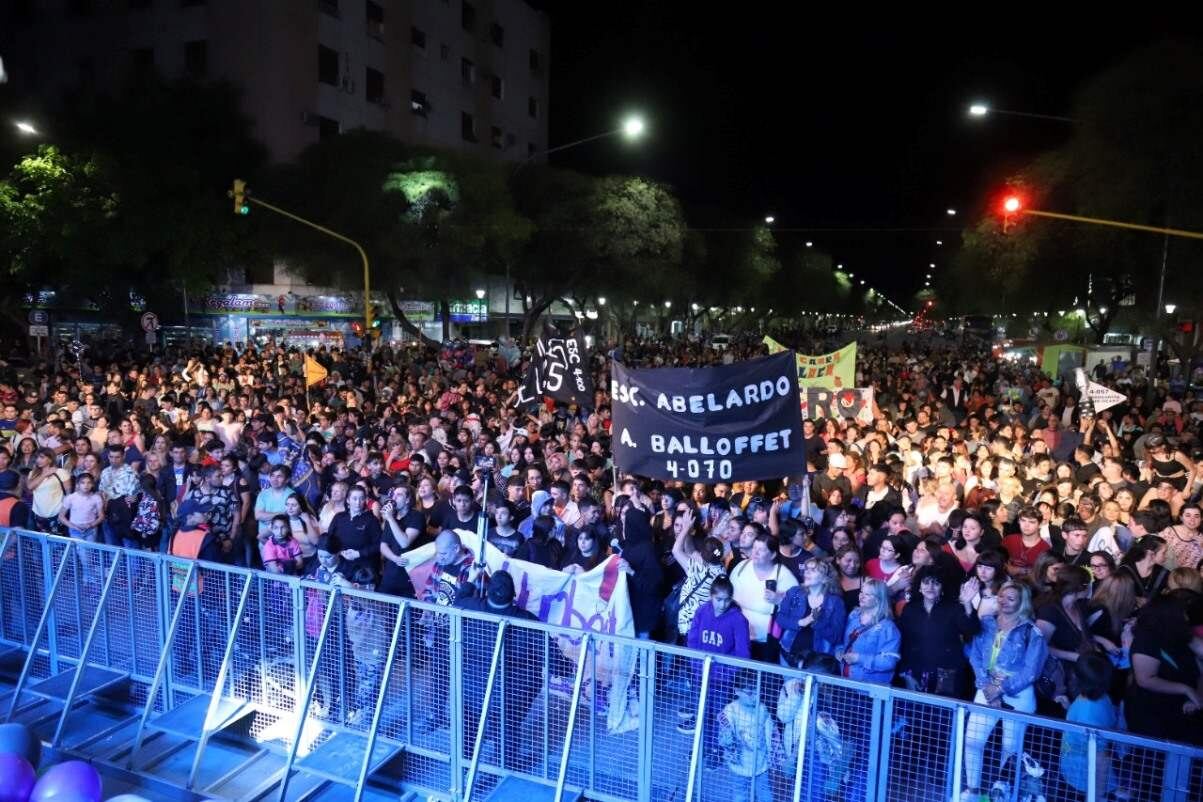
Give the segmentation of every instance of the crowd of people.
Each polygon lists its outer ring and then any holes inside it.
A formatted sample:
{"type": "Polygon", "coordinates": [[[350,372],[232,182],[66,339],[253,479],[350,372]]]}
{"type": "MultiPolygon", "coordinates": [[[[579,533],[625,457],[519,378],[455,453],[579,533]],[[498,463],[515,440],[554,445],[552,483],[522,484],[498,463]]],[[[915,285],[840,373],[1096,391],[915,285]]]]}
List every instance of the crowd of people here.
{"type": "MultiPolygon", "coordinates": [[[[1161,386],[1146,396],[1139,372],[1118,364],[1096,368],[1095,378],[1128,394],[1129,403],[1096,414],[1069,383],[948,341],[865,336],[860,344],[856,386],[874,388],[872,417],[804,420],[798,474],[777,480],[708,484],[648,480],[616,471],[611,459],[608,352],[599,347],[589,359],[598,390],[590,407],[514,406],[524,365],[517,349],[449,345],[308,352],[329,372],[324,383],[307,389],[300,349],[211,346],[167,354],[95,353],[23,370],[0,365],[0,524],[342,583],[390,594],[514,615],[514,583],[503,571],[482,582],[457,531],[484,531],[490,544],[513,558],[568,572],[589,571],[613,557],[626,574],[636,634],[698,649],[975,701],[966,740],[965,799],[984,792],[983,754],[1002,707],[1203,745],[1203,510],[1203,400],[1161,386]],[[415,587],[404,553],[433,541],[436,570],[415,587]]],[[[740,777],[764,775],[770,749],[748,749],[777,726],[743,674],[733,678],[734,698],[716,699],[706,723],[682,710],[681,732],[702,726],[716,761],[740,777]]],[[[738,338],[722,351],[693,340],[628,342],[617,355],[642,366],[727,363],[764,352],[758,340],[738,338]]],[[[1070,787],[1085,789],[1083,746],[1066,738],[1061,768],[1070,787]]],[[[1003,722],[1002,758],[1019,760],[1021,734],[1010,719],[1003,722]]],[[[776,714],[788,732],[799,686],[786,682],[776,714]]],[[[778,338],[803,351],[822,352],[824,344],[783,332],[778,338]]],[[[1105,781],[1116,791],[1125,781],[1114,770],[1105,781]]]]}

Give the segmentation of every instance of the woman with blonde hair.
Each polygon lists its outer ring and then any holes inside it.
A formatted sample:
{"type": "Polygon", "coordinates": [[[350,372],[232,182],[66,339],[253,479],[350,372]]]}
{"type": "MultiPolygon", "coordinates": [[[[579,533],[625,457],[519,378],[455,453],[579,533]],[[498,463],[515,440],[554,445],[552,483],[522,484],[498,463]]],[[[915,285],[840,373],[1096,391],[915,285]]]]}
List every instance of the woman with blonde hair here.
{"type": "Polygon", "coordinates": [[[859,596],[859,605],[849,613],[844,632],[843,642],[834,655],[842,665],[842,676],[861,681],[889,684],[900,657],[901,639],[899,631],[892,618],[888,588],[883,581],[867,578],[862,581],[859,596]]]}
{"type": "MultiPolygon", "coordinates": [[[[1033,713],[1036,708],[1035,685],[1047,656],[1046,640],[1034,623],[1031,593],[1025,584],[1008,581],[999,592],[999,615],[980,620],[981,630],[969,645],[968,656],[975,678],[976,694],[973,700],[978,704],[997,708],[1008,707],[1023,713],[1033,713]]],[[[968,717],[964,756],[967,786],[960,796],[962,800],[979,799],[985,747],[1001,717],[989,713],[975,712],[968,717]]],[[[1018,721],[1008,718],[1003,723],[1000,765],[1017,756],[1023,742],[1023,732],[1018,721]]]]}

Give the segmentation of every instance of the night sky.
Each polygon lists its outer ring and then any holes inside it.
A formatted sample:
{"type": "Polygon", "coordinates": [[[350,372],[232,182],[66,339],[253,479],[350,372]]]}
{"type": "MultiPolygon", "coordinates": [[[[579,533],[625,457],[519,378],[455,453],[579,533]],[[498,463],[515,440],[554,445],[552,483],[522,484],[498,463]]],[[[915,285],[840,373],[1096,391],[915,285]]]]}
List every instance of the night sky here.
{"type": "Polygon", "coordinates": [[[971,22],[968,10],[923,19],[912,16],[889,19],[871,10],[823,19],[808,11],[781,12],[784,3],[704,5],[609,1],[605,3],[542,2],[552,21],[550,144],[554,146],[615,127],[627,108],[644,111],[651,136],[638,147],[607,139],[551,156],[553,164],[590,173],[639,173],[671,184],[687,205],[751,225],[774,213],[778,230],[808,229],[781,235],[812,240],[902,304],[921,286],[928,263],[945,264],[965,224],[981,209],[992,188],[1039,152],[1061,145],[1072,131],[1068,124],[1014,117],[968,118],[967,104],[980,98],[1001,109],[1069,116],[1074,89],[1133,50],[1183,31],[1154,18],[1114,25],[1102,33],[1051,21],[1044,11],[996,5],[1000,19],[971,22]],[[740,18],[734,8],[753,9],[740,18]]]}

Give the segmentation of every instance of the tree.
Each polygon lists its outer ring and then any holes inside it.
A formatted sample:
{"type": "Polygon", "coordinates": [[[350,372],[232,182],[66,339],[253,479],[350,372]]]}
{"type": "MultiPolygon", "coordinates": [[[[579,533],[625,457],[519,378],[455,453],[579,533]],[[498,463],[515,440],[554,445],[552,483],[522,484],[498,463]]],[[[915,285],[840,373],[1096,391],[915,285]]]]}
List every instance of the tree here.
{"type": "MultiPolygon", "coordinates": [[[[72,106],[74,116],[63,119],[60,146],[44,146],[19,160],[0,188],[0,253],[14,286],[25,293],[51,287],[69,304],[100,308],[132,325],[138,298],[165,317],[179,308],[180,288],[203,289],[225,279],[228,267],[262,258],[242,241],[232,223],[224,194],[234,171],[253,170],[265,160],[264,150],[250,136],[250,124],[239,110],[238,93],[227,85],[169,84],[151,83],[132,87],[117,97],[100,96],[72,106]]],[[[8,296],[9,320],[14,300],[8,296]]]]}
{"type": "Polygon", "coordinates": [[[686,228],[680,204],[667,187],[647,179],[618,176],[592,178],[565,171],[538,168],[525,170],[513,181],[519,209],[535,223],[535,230],[514,273],[515,288],[531,301],[525,305],[523,337],[528,339],[537,321],[557,299],[572,295],[573,288],[606,286],[610,309],[624,327],[629,321],[622,317],[633,301],[672,299],[672,292],[681,279],[680,268],[684,252],[686,228]]]}
{"type": "MultiPolygon", "coordinates": [[[[1026,192],[1027,207],[1151,225],[1203,230],[1203,200],[1197,195],[1197,177],[1203,174],[1203,89],[1195,78],[1203,68],[1203,58],[1197,50],[1177,44],[1163,44],[1137,53],[1087,83],[1075,97],[1073,135],[1065,146],[1038,159],[1013,181],[1026,192]]],[[[1091,337],[1101,342],[1123,307],[1134,305],[1148,321],[1156,307],[1157,279],[1163,241],[1148,234],[1105,227],[1021,217],[1012,232],[1002,235],[994,208],[966,235],[953,277],[939,288],[965,311],[1013,311],[1082,308],[1091,337]]],[[[1185,297],[1203,292],[1203,278],[1194,266],[1203,254],[1203,246],[1193,241],[1176,241],[1169,285],[1185,297]]]]}

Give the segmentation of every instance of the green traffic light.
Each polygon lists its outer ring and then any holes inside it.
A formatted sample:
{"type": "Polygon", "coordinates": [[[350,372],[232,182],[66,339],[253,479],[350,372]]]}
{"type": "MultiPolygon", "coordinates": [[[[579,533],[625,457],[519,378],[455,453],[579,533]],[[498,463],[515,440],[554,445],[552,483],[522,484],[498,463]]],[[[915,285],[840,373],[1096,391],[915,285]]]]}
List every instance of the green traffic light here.
{"type": "Polygon", "coordinates": [[[249,215],[250,208],[249,205],[243,204],[239,209],[239,215],[249,215]]]}

